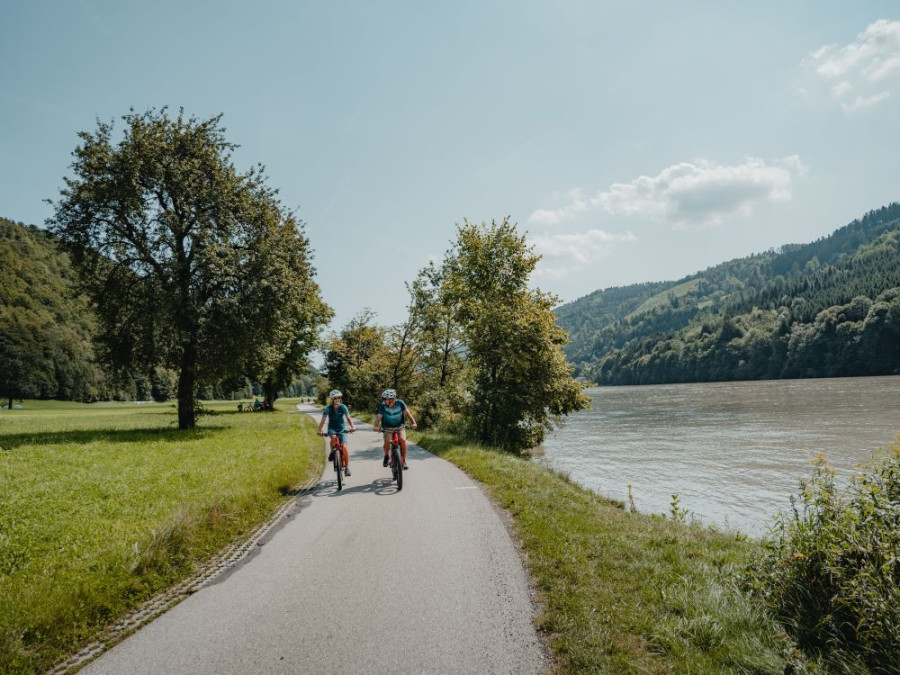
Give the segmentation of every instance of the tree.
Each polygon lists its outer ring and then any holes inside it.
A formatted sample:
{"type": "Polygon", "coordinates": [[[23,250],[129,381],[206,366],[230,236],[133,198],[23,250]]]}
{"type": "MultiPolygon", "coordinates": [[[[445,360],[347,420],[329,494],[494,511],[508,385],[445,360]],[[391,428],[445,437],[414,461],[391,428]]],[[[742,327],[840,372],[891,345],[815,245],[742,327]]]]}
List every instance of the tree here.
{"type": "Polygon", "coordinates": [[[324,361],[324,371],[330,386],[341,391],[346,404],[373,410],[380,399],[379,394],[392,375],[394,364],[387,343],[387,330],[374,324],[375,313],[367,307],[358,314],[338,333],[332,335],[328,343],[324,361]]]}
{"type": "Polygon", "coordinates": [[[420,426],[437,426],[456,423],[458,414],[464,407],[466,382],[469,374],[464,356],[464,337],[462,328],[455,318],[455,312],[444,286],[444,269],[431,262],[422,270],[409,288],[411,296],[410,315],[416,315],[418,350],[417,370],[420,394],[417,401],[417,416],[420,426]]]}
{"type": "Polygon", "coordinates": [[[220,115],[203,121],[180,112],[173,120],[164,109],[124,115],[124,137],[115,145],[112,123],[99,122],[95,132],[80,132],[69,177],[48,223],[71,255],[82,282],[99,315],[101,356],[118,370],[149,371],[159,365],[177,371],[178,422],[181,429],[194,427],[194,403],[198,389],[243,374],[274,377],[281,365],[297,366],[310,345],[310,336],[331,317],[314,281],[308,242],[300,224],[282,208],[275,190],[267,186],[262,166],[239,174],[230,158],[235,145],[226,141],[220,115]]]}
{"type": "Polygon", "coordinates": [[[480,440],[511,450],[521,450],[542,442],[546,431],[552,430],[563,416],[588,407],[589,401],[572,377],[572,369],[561,352],[568,335],[556,323],[552,309],[558,302],[553,295],[528,288],[529,277],[539,259],[506,217],[501,223],[475,225],[467,222],[457,228],[457,240],[444,262],[445,292],[465,335],[466,355],[474,372],[468,416],[473,432],[480,440]]]}
{"type": "Polygon", "coordinates": [[[12,411],[14,399],[35,398],[54,386],[54,373],[53,362],[44,349],[47,340],[40,326],[32,321],[17,308],[8,308],[0,319],[0,395],[4,401],[8,401],[8,409],[12,411]]]}

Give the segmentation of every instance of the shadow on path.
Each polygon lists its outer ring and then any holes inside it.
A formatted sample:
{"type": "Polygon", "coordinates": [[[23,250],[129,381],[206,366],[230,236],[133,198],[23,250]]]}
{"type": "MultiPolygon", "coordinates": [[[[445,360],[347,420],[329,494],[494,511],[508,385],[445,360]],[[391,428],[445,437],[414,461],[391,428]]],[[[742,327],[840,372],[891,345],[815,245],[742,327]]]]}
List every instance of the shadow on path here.
{"type": "Polygon", "coordinates": [[[321,482],[315,487],[311,493],[312,497],[339,497],[347,494],[360,493],[368,493],[380,496],[387,496],[395,494],[399,491],[393,479],[385,477],[376,479],[370,483],[348,486],[345,481],[343,490],[338,491],[336,480],[326,480],[321,482]]]}

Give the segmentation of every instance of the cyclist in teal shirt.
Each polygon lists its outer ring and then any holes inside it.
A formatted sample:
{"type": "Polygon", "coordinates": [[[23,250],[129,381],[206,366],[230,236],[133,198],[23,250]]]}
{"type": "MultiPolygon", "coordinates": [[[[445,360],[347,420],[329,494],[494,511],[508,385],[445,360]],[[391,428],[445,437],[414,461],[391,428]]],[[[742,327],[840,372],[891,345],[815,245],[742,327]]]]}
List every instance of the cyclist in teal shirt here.
{"type": "MultiPolygon", "coordinates": [[[[347,433],[356,431],[349,413],[349,409],[342,403],[342,392],[333,389],[329,394],[331,398],[331,404],[324,409],[317,433],[323,436],[334,434],[338,435],[341,443],[344,472],[347,477],[351,476],[349,465],[349,456],[347,442],[347,433]],[[327,432],[322,433],[327,421],[328,428],[327,432]],[[348,423],[350,429],[345,428],[345,418],[348,423]]],[[[332,461],[333,457],[329,455],[328,461],[332,461]]]]}
{"type": "Polygon", "coordinates": [[[382,400],[376,411],[376,416],[373,426],[373,431],[378,432],[380,426],[382,427],[384,440],[383,447],[384,453],[383,466],[387,466],[389,462],[389,455],[392,432],[396,430],[399,436],[402,460],[402,466],[404,470],[408,469],[406,459],[407,453],[406,434],[403,424],[404,418],[408,419],[412,428],[416,429],[417,425],[405,402],[397,398],[396,391],[392,389],[387,389],[382,394],[382,400]]]}

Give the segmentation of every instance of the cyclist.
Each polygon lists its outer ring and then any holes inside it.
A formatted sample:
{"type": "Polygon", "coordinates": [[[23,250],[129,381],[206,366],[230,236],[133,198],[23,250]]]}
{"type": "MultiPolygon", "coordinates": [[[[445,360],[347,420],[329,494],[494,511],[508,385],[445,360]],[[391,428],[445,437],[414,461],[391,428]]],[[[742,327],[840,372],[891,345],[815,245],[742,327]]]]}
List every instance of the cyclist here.
{"type": "MultiPolygon", "coordinates": [[[[323,410],[322,417],[317,431],[318,435],[327,436],[333,433],[338,435],[341,445],[344,470],[345,476],[350,477],[349,456],[347,442],[347,427],[351,433],[356,430],[349,414],[349,410],[342,402],[342,393],[338,390],[332,390],[329,394],[332,403],[323,410]],[[327,432],[322,433],[327,421],[327,432]],[[348,424],[345,428],[345,419],[348,424]]],[[[333,454],[329,454],[328,461],[333,461],[333,454]]]]}
{"type": "Polygon", "coordinates": [[[401,450],[402,466],[404,470],[408,469],[406,459],[407,453],[406,434],[403,425],[404,418],[408,419],[412,428],[416,430],[417,424],[404,401],[398,398],[395,389],[387,389],[382,394],[382,401],[377,408],[375,420],[373,426],[373,431],[378,432],[380,425],[383,431],[384,442],[383,447],[384,452],[383,467],[389,466],[389,454],[393,430],[398,432],[401,450]]]}

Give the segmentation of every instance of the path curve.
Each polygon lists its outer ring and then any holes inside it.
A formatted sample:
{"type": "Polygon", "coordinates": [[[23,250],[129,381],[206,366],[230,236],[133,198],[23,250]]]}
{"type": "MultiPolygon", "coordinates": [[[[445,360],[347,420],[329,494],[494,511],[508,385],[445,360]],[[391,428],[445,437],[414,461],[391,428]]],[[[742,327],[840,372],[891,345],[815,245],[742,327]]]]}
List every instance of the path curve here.
{"type": "Polygon", "coordinates": [[[500,517],[477,484],[451,464],[410,443],[408,479],[399,493],[382,465],[381,435],[373,433],[369,425],[357,425],[362,430],[350,436],[352,476],[338,493],[330,465],[314,490],[303,498],[297,512],[255,554],[88,665],[82,672],[88,674],[192,673],[540,673],[550,665],[532,621],[531,589],[521,559],[500,517]]]}

